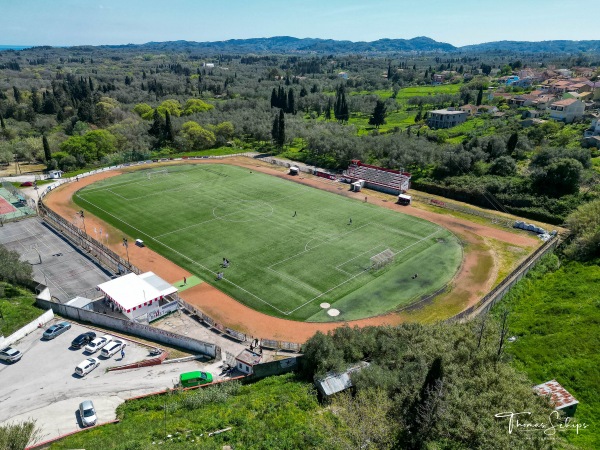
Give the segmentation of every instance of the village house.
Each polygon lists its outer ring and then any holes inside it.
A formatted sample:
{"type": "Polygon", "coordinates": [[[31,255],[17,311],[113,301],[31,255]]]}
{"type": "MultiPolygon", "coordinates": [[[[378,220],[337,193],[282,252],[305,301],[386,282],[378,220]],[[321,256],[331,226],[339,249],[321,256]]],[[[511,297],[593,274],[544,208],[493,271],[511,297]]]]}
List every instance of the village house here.
{"type": "Polygon", "coordinates": [[[467,120],[468,113],[465,111],[450,109],[441,109],[437,110],[429,111],[427,121],[429,127],[434,129],[441,128],[451,128],[463,123],[467,120]]]}
{"type": "Polygon", "coordinates": [[[551,103],[547,109],[551,118],[558,121],[562,121],[566,123],[571,123],[575,120],[582,118],[585,110],[585,105],[581,100],[573,99],[564,99],[551,103]]]}

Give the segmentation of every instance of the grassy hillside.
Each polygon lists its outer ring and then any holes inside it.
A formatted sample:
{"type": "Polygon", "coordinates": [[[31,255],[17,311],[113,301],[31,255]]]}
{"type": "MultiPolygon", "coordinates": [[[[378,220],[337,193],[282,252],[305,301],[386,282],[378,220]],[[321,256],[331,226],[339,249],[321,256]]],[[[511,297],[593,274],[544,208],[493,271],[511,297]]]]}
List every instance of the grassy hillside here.
{"type": "Polygon", "coordinates": [[[75,435],[51,446],[51,450],[81,448],[89,450],[143,449],[151,448],[170,449],[222,449],[225,444],[233,448],[264,449],[323,448],[324,436],[322,423],[331,419],[318,404],[316,395],[311,384],[294,380],[292,375],[267,378],[249,386],[226,386],[182,393],[148,398],[124,403],[118,410],[119,424],[104,426],[75,435]],[[229,427],[229,431],[210,437],[208,433],[229,427]],[[171,435],[172,439],[165,439],[165,435],[171,435]]]}
{"type": "Polygon", "coordinates": [[[580,402],[575,417],[581,423],[585,422],[590,426],[578,435],[570,431],[564,433],[568,440],[579,447],[589,449],[600,449],[600,351],[600,288],[600,267],[594,264],[586,265],[574,262],[567,263],[554,272],[545,272],[557,262],[554,257],[537,268],[513,290],[509,297],[496,307],[496,313],[505,307],[509,309],[510,335],[516,336],[517,340],[509,346],[509,351],[514,357],[514,365],[528,375],[533,385],[555,379],[580,402]]]}
{"type": "Polygon", "coordinates": [[[0,283],[0,310],[2,314],[0,317],[0,335],[8,336],[17,330],[40,316],[44,311],[35,306],[35,295],[27,290],[12,285],[7,283],[0,283]]]}

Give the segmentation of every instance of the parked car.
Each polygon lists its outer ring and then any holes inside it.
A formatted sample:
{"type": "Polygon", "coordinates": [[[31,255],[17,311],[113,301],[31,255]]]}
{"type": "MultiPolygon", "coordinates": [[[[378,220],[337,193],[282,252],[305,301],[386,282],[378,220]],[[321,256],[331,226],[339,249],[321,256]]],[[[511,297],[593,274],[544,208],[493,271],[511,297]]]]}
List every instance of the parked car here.
{"type": "Polygon", "coordinates": [[[14,348],[10,347],[7,347],[1,350],[0,351],[0,360],[6,361],[7,362],[14,363],[20,360],[22,356],[22,353],[18,350],[14,348]]]}
{"type": "Polygon", "coordinates": [[[96,338],[96,334],[93,332],[88,332],[86,333],[80,334],[79,336],[74,339],[71,343],[71,347],[73,348],[77,348],[78,349],[86,345],[96,338]]]}
{"type": "Polygon", "coordinates": [[[43,339],[50,340],[62,334],[71,328],[71,324],[68,322],[63,322],[50,326],[43,334],[43,339]]]}
{"type": "Polygon", "coordinates": [[[190,387],[197,386],[213,382],[213,377],[211,373],[198,371],[189,372],[180,374],[180,385],[183,387],[190,387]]]}
{"type": "Polygon", "coordinates": [[[120,351],[126,347],[126,343],[124,341],[117,339],[107,344],[101,351],[100,357],[101,356],[107,358],[111,357],[116,353],[120,351]]]}
{"type": "Polygon", "coordinates": [[[104,335],[104,336],[96,338],[89,343],[85,348],[85,351],[91,354],[94,353],[102,348],[110,342],[112,341],[112,337],[108,335],[104,335]]]}
{"type": "Polygon", "coordinates": [[[97,417],[95,408],[92,401],[87,400],[79,404],[79,411],[81,420],[83,427],[94,426],[97,422],[97,417]]]}
{"type": "Polygon", "coordinates": [[[96,358],[88,358],[80,363],[75,369],[75,373],[81,377],[83,377],[100,365],[100,361],[96,358]]]}

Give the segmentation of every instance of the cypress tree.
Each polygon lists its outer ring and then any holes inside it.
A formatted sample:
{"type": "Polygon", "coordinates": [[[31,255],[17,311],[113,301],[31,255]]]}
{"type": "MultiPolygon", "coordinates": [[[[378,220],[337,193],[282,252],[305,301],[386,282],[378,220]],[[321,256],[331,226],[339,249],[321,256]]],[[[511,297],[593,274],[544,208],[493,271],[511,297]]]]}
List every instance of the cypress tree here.
{"type": "Polygon", "coordinates": [[[391,80],[392,76],[391,69],[391,60],[388,65],[387,76],[388,81],[391,80]]]}
{"type": "Polygon", "coordinates": [[[294,93],[293,89],[289,89],[288,93],[287,106],[287,110],[286,112],[294,114],[296,113],[295,106],[294,93]]]}
{"type": "Polygon", "coordinates": [[[47,163],[52,159],[50,147],[46,136],[44,134],[42,138],[43,143],[43,147],[45,159],[47,163]]]}
{"type": "Polygon", "coordinates": [[[41,111],[41,104],[40,99],[35,88],[31,88],[31,97],[32,107],[35,112],[38,113],[41,111]]]}
{"type": "Polygon", "coordinates": [[[3,117],[1,113],[0,114],[0,127],[4,130],[6,129],[6,125],[3,117]]]}
{"type": "Polygon", "coordinates": [[[285,117],[284,113],[282,109],[281,108],[279,112],[278,125],[278,131],[277,146],[282,149],[285,142],[285,117]]]}
{"type": "Polygon", "coordinates": [[[273,88],[271,96],[270,105],[271,103],[271,108],[276,107],[277,107],[278,103],[278,97],[277,92],[275,88],[273,88]]]}
{"type": "Polygon", "coordinates": [[[519,133],[516,132],[512,133],[507,142],[506,147],[508,154],[513,154],[515,150],[518,143],[518,134],[519,133]]]}
{"type": "Polygon", "coordinates": [[[331,113],[332,105],[331,96],[328,100],[328,102],[325,113],[325,119],[327,120],[331,120],[331,113]]]}
{"type": "Polygon", "coordinates": [[[385,124],[386,107],[383,101],[377,99],[376,105],[372,114],[369,120],[369,125],[375,126],[375,128],[379,128],[380,125],[385,124]]]}
{"type": "Polygon", "coordinates": [[[174,132],[171,121],[171,117],[169,111],[165,111],[165,121],[164,136],[166,141],[172,143],[175,141],[175,137],[174,132]]]}
{"type": "Polygon", "coordinates": [[[22,98],[20,90],[15,86],[13,86],[13,93],[16,103],[20,103],[22,98]]]}
{"type": "Polygon", "coordinates": [[[476,106],[480,106],[482,104],[483,94],[483,87],[480,87],[479,90],[476,103],[476,106]]]}
{"type": "Polygon", "coordinates": [[[279,138],[279,119],[278,115],[275,115],[272,126],[271,134],[273,143],[277,145],[279,138]]]}

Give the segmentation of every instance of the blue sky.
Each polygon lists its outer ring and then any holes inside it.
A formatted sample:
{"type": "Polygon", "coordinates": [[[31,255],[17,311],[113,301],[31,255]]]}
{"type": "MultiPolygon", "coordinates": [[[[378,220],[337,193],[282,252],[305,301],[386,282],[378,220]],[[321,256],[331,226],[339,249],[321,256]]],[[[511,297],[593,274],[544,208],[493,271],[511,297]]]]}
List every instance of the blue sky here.
{"type": "Polygon", "coordinates": [[[175,40],[212,41],[243,38],[280,36],[313,37],[361,41],[370,41],[382,38],[408,38],[426,36],[458,46],[500,40],[525,40],[532,41],[558,39],[600,39],[597,2],[578,0],[408,0],[304,0],[291,2],[283,0],[0,0],[0,45],[81,45],[120,44],[175,40]]]}

